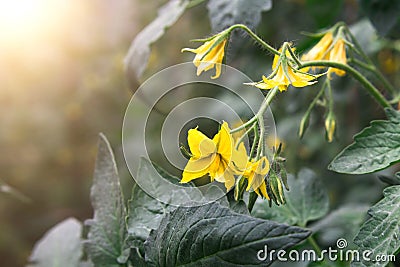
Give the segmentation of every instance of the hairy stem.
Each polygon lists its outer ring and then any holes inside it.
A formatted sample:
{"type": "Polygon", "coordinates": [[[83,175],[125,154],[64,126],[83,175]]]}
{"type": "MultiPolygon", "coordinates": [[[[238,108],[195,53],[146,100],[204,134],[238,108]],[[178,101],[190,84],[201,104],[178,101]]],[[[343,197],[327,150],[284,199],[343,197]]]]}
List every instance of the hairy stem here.
{"type": "Polygon", "coordinates": [[[309,67],[316,66],[331,67],[340,69],[345,71],[351,75],[359,82],[363,85],[363,86],[368,92],[383,108],[387,108],[391,107],[390,103],[388,101],[374,85],[365,78],[362,74],[352,67],[342,63],[329,61],[325,60],[321,60],[317,61],[312,61],[304,62],[299,68],[309,67]]]}

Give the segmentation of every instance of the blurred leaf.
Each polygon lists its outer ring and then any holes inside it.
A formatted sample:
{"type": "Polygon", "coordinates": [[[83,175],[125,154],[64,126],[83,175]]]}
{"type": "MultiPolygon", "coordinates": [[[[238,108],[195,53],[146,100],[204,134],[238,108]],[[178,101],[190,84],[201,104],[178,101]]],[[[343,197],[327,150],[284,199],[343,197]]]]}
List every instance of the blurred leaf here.
{"type": "Polygon", "coordinates": [[[95,266],[105,266],[110,267],[115,266],[119,266],[118,258],[124,255],[124,242],[126,233],[125,220],[125,207],[121,191],[119,178],[114,157],[109,143],[104,135],[100,133],[98,152],[94,174],[93,183],[91,190],[91,200],[94,211],[94,215],[93,219],[84,222],[89,226],[88,238],[85,242],[85,247],[90,258],[95,266]]]}
{"type": "Polygon", "coordinates": [[[237,213],[216,203],[195,207],[180,207],[162,219],[159,229],[152,231],[149,238],[145,243],[146,255],[151,262],[157,266],[264,266],[269,265],[272,261],[260,261],[257,257],[257,252],[267,246],[268,250],[275,249],[287,249],[307,238],[311,234],[309,230],[268,221],[237,213]]]}
{"type": "Polygon", "coordinates": [[[259,23],[261,20],[261,12],[270,10],[272,7],[272,0],[209,0],[207,6],[209,13],[209,17],[213,31],[217,32],[221,31],[234,24],[240,23],[254,29],[259,23]]]}
{"type": "Polygon", "coordinates": [[[159,9],[157,18],[144,28],[141,32],[137,34],[130,47],[127,55],[125,59],[125,66],[129,78],[132,74],[138,81],[147,66],[151,50],[150,49],[150,45],[159,39],[165,33],[165,29],[173,25],[178,20],[185,10],[189,3],[187,0],[171,0],[159,9]]]}
{"type": "Polygon", "coordinates": [[[387,121],[382,120],[372,121],[370,126],[364,129],[354,137],[355,142],[346,148],[341,152],[336,157],[330,164],[328,168],[331,170],[341,173],[356,174],[362,174],[374,172],[388,167],[399,161],[400,161],[400,112],[390,109],[386,109],[386,113],[389,120],[387,121]]]}
{"type": "Polygon", "coordinates": [[[378,177],[381,181],[386,183],[390,185],[400,185],[400,172],[398,172],[394,175],[396,176],[388,176],[382,175],[378,175],[378,177]]]}
{"type": "Polygon", "coordinates": [[[327,193],[320,180],[315,177],[315,173],[308,169],[302,169],[298,174],[298,178],[296,178],[292,175],[288,175],[288,180],[290,191],[285,193],[286,199],[286,204],[271,209],[266,201],[257,201],[253,209],[252,216],[275,221],[292,225],[298,225],[305,226],[309,221],[321,218],[328,212],[329,206],[329,201],[327,193]]]}
{"type": "MultiPolygon", "coordinates": [[[[368,256],[373,259],[378,255],[394,255],[396,251],[398,251],[400,247],[400,185],[387,187],[383,192],[384,198],[372,207],[368,212],[371,217],[362,226],[359,232],[353,241],[358,247],[360,252],[368,250],[372,253],[368,256]]],[[[387,262],[362,261],[362,266],[386,266],[387,262]]]]}
{"type": "Polygon", "coordinates": [[[0,193],[1,193],[7,194],[25,203],[30,203],[31,201],[32,200],[19,191],[12,187],[7,184],[0,179],[0,193]]]}
{"type": "Polygon", "coordinates": [[[82,230],[82,224],[74,218],[69,218],[50,229],[35,245],[33,249],[32,254],[29,259],[31,263],[27,267],[47,267],[51,266],[68,267],[75,267],[79,265],[80,258],[82,257],[82,242],[81,238],[82,230]]]}
{"type": "Polygon", "coordinates": [[[382,43],[378,37],[376,31],[374,27],[368,19],[363,19],[358,21],[350,26],[349,25],[349,29],[354,36],[357,40],[361,47],[364,52],[368,54],[372,54],[377,52],[382,49],[382,43]]]}
{"type": "Polygon", "coordinates": [[[360,5],[362,9],[369,18],[374,26],[376,28],[380,35],[385,36],[389,34],[392,29],[398,28],[400,20],[400,1],[392,0],[360,0],[360,5]]]}
{"type": "Polygon", "coordinates": [[[350,204],[341,207],[333,211],[323,218],[312,225],[310,227],[313,233],[318,233],[318,239],[322,241],[323,244],[328,245],[336,244],[336,241],[340,238],[344,238],[349,241],[352,240],[359,230],[360,226],[364,221],[369,206],[361,204],[350,204]]]}
{"type": "Polygon", "coordinates": [[[311,14],[319,28],[323,28],[327,26],[330,26],[335,20],[339,13],[342,9],[343,4],[343,0],[328,1],[312,0],[306,0],[306,7],[307,9],[311,14]]]}

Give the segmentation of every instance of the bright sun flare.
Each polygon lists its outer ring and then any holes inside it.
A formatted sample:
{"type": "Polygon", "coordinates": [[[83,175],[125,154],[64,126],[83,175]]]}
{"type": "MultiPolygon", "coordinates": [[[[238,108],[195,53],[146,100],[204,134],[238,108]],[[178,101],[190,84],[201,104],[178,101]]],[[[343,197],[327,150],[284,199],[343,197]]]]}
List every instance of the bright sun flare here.
{"type": "Polygon", "coordinates": [[[12,44],[18,42],[29,40],[31,38],[39,38],[49,33],[55,26],[61,22],[60,19],[65,13],[65,4],[69,1],[51,0],[0,0],[0,42],[4,44],[5,43],[12,44]]]}

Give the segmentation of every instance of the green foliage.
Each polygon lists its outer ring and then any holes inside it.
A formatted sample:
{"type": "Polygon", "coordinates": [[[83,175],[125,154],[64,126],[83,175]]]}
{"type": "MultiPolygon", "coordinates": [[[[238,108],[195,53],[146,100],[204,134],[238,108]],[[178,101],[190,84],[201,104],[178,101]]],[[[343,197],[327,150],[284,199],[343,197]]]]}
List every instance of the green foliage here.
{"type": "MultiPolygon", "coordinates": [[[[370,218],[363,224],[359,232],[353,241],[358,247],[361,252],[367,250],[371,251],[370,258],[373,259],[378,255],[394,255],[399,250],[400,246],[400,185],[387,187],[383,192],[384,198],[372,207],[369,211],[370,218]]],[[[387,262],[376,262],[371,261],[367,262],[362,262],[363,266],[386,266],[387,262]]]]}
{"type": "Polygon", "coordinates": [[[318,235],[318,240],[323,244],[327,245],[331,245],[336,244],[336,241],[340,238],[344,238],[347,240],[352,240],[359,230],[360,226],[364,222],[369,205],[355,204],[347,204],[331,212],[326,216],[320,220],[310,226],[311,230],[318,235]]]}
{"type": "Polygon", "coordinates": [[[386,168],[400,160],[400,112],[390,109],[386,109],[387,116],[389,120],[387,121],[380,120],[371,122],[371,126],[366,128],[354,137],[355,142],[346,148],[333,160],[329,166],[329,169],[340,173],[357,174],[362,174],[374,172],[386,168]]]}
{"type": "Polygon", "coordinates": [[[400,172],[398,172],[393,176],[379,175],[378,177],[381,181],[386,183],[390,185],[400,185],[400,172]]]}
{"type": "Polygon", "coordinates": [[[213,203],[197,207],[180,207],[162,219],[159,229],[151,232],[149,239],[145,242],[146,255],[153,264],[157,266],[239,266],[247,265],[258,266],[265,266],[271,263],[268,259],[263,262],[257,259],[257,252],[267,245],[269,249],[286,249],[300,242],[310,234],[309,230],[259,219],[236,213],[217,203],[213,203]]]}
{"type": "Polygon", "coordinates": [[[89,257],[96,266],[105,266],[109,267],[114,266],[118,266],[125,261],[124,257],[120,258],[119,263],[117,259],[124,253],[125,236],[126,232],[125,219],[126,215],[124,202],[120,187],[120,183],[115,161],[111,148],[105,136],[100,133],[98,153],[94,174],[93,183],[91,190],[91,199],[94,210],[94,215],[93,219],[84,222],[89,226],[88,238],[85,242],[85,247],[89,257]]]}
{"type": "Polygon", "coordinates": [[[261,12],[270,10],[272,7],[272,0],[209,0],[207,7],[209,12],[209,17],[213,31],[217,32],[221,31],[234,24],[244,24],[251,28],[255,28],[259,23],[261,19],[261,12]]]}
{"type": "MultiPolygon", "coordinates": [[[[132,247],[138,248],[142,254],[144,250],[143,244],[149,235],[150,231],[158,228],[158,226],[166,212],[173,210],[176,207],[167,205],[148,195],[135,183],[133,186],[131,198],[128,202],[128,214],[126,222],[127,224],[128,237],[131,248],[132,247]]],[[[151,163],[145,159],[143,157],[138,172],[138,176],[147,178],[154,182],[158,180],[155,176],[149,175],[149,168],[151,168],[151,163]]]]}
{"type": "MultiPolygon", "coordinates": [[[[365,14],[367,15],[379,33],[384,36],[390,34],[392,30],[397,30],[400,23],[400,2],[393,0],[360,0],[360,5],[365,14]]],[[[397,32],[396,35],[397,39],[399,36],[399,32],[397,32]]]]}
{"type": "Polygon", "coordinates": [[[186,0],[179,1],[171,0],[159,9],[157,18],[148,25],[136,36],[131,45],[125,60],[126,69],[129,76],[133,75],[138,81],[143,73],[147,65],[151,50],[150,49],[150,45],[162,37],[165,32],[165,29],[173,25],[178,20],[185,10],[190,1],[186,0]]]}
{"type": "Polygon", "coordinates": [[[296,179],[293,175],[288,175],[288,182],[290,191],[286,193],[286,203],[287,204],[272,208],[267,207],[267,202],[263,201],[257,201],[254,207],[252,214],[257,217],[272,220],[283,223],[286,223],[290,225],[296,225],[305,226],[309,221],[318,219],[324,216],[328,212],[329,206],[329,201],[327,193],[320,180],[316,178],[316,176],[314,172],[308,169],[301,169],[296,179]]]}
{"type": "Polygon", "coordinates": [[[50,267],[48,266],[57,267],[75,267],[79,265],[82,254],[82,242],[81,238],[82,230],[82,224],[74,218],[69,218],[58,224],[49,230],[36,244],[29,259],[31,263],[27,267],[50,267]]]}

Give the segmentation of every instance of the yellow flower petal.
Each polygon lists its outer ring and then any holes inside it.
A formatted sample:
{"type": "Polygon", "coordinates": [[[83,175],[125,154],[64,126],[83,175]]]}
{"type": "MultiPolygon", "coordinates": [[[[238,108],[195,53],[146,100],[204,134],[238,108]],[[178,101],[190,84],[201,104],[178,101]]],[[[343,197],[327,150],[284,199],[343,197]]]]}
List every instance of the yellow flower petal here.
{"type": "Polygon", "coordinates": [[[331,32],[327,32],[315,46],[305,54],[301,57],[301,60],[307,61],[316,60],[320,60],[325,58],[331,45],[333,40],[333,36],[331,32]]]}
{"type": "Polygon", "coordinates": [[[216,152],[216,146],[212,140],[199,131],[197,129],[190,129],[188,132],[188,142],[190,150],[192,154],[195,158],[207,157],[212,154],[216,152]]]}
{"type": "MultiPolygon", "coordinates": [[[[346,52],[345,47],[345,43],[343,39],[338,39],[329,54],[329,60],[336,62],[342,63],[343,64],[347,64],[346,52]]],[[[343,76],[346,72],[340,69],[334,68],[329,68],[328,71],[328,77],[330,77],[330,73],[334,73],[339,76],[343,76]]]]}
{"type": "Polygon", "coordinates": [[[197,68],[197,73],[198,77],[203,71],[207,71],[211,69],[215,66],[216,70],[216,74],[210,78],[215,79],[219,77],[221,73],[221,64],[223,60],[224,56],[224,51],[227,40],[220,41],[220,39],[217,35],[216,37],[206,42],[202,45],[196,49],[185,48],[181,50],[182,52],[189,51],[187,52],[197,53],[193,61],[194,64],[197,68]],[[216,46],[216,42],[220,42],[216,46]]]}
{"type": "Polygon", "coordinates": [[[212,164],[214,160],[215,156],[211,156],[206,158],[196,159],[191,158],[187,164],[183,172],[182,176],[181,183],[186,183],[191,181],[197,178],[199,178],[207,174],[209,170],[209,168],[212,164]]]}

